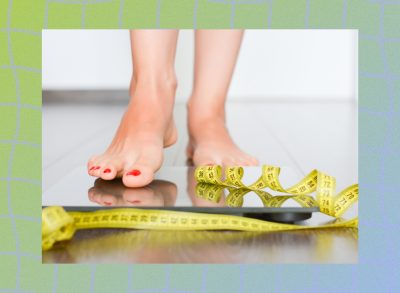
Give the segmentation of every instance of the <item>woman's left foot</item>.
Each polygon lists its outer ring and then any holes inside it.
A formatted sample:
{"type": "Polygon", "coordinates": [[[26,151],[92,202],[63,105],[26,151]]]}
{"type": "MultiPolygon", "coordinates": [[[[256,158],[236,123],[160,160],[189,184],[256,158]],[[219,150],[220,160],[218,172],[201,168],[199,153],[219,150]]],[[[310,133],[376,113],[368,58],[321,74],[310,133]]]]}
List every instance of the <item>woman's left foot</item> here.
{"type": "Polygon", "coordinates": [[[203,165],[242,166],[254,166],[258,165],[258,160],[239,149],[231,138],[225,125],[224,115],[212,111],[189,105],[188,110],[188,117],[189,141],[186,152],[189,159],[193,160],[194,165],[198,166],[203,165]]]}

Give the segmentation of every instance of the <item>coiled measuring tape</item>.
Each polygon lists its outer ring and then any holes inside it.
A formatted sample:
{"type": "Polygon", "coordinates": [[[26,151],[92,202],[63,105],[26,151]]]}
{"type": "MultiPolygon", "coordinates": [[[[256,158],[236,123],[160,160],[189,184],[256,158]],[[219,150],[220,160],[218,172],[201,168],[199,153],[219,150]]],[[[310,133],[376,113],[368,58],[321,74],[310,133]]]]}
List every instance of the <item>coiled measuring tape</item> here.
{"type": "MultiPolygon", "coordinates": [[[[353,228],[358,228],[358,217],[348,220],[339,220],[334,223],[316,226],[307,226],[278,223],[236,216],[160,210],[148,210],[132,208],[119,208],[89,212],[66,212],[61,206],[45,207],[42,211],[42,250],[48,250],[57,242],[71,239],[77,229],[110,228],[150,229],[161,230],[233,230],[259,232],[281,231],[346,227],[353,228]]],[[[222,188],[227,188],[230,192],[226,199],[229,206],[241,206],[244,196],[247,192],[254,191],[261,199],[266,207],[280,207],[287,200],[291,198],[304,207],[318,206],[321,212],[333,217],[338,218],[354,203],[358,200],[358,184],[351,185],[335,196],[335,189],[336,185],[335,178],[319,171],[314,170],[296,184],[289,188],[283,188],[279,181],[280,167],[263,165],[261,177],[252,184],[248,185],[243,184],[242,180],[244,172],[242,167],[231,167],[225,168],[225,178],[222,177],[222,168],[218,166],[207,166],[197,167],[194,175],[197,182],[196,191],[199,196],[214,199],[222,188]],[[264,190],[265,188],[289,194],[284,196],[273,196],[264,190]],[[316,191],[316,199],[309,195],[316,191]]]]}
{"type": "MultiPolygon", "coordinates": [[[[336,218],[341,217],[346,210],[354,203],[358,200],[358,184],[351,185],[336,195],[336,179],[315,169],[296,184],[288,188],[283,188],[279,180],[280,168],[275,166],[263,165],[261,176],[253,183],[249,185],[245,185],[242,181],[244,171],[242,167],[231,167],[225,168],[225,179],[222,179],[222,168],[219,166],[209,166],[196,168],[195,175],[197,182],[214,185],[217,187],[225,187],[229,189],[230,193],[227,198],[227,202],[234,206],[239,206],[244,194],[248,192],[253,191],[261,198],[265,206],[274,207],[280,207],[283,203],[289,199],[293,199],[303,207],[319,207],[321,212],[336,218]],[[286,193],[290,195],[282,196],[273,196],[263,189],[268,188],[274,191],[286,193]],[[309,194],[316,192],[316,200],[309,194]]],[[[200,185],[196,188],[202,188],[200,185]]],[[[210,189],[205,186],[204,189],[210,189]]]]}

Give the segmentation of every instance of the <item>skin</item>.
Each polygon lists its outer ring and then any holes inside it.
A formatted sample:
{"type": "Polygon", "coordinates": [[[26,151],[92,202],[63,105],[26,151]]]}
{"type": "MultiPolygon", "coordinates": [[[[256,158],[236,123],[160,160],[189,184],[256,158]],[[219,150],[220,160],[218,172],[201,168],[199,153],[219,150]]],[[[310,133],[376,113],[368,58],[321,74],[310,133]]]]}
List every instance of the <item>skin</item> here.
{"type": "MultiPolygon", "coordinates": [[[[88,174],[108,181],[120,176],[124,185],[128,187],[139,187],[147,185],[153,180],[155,172],[161,167],[163,160],[163,149],[175,143],[177,139],[177,133],[172,114],[177,83],[174,68],[175,55],[178,35],[178,30],[130,30],[131,39],[132,57],[134,66],[130,89],[131,99],[111,144],[103,154],[91,158],[87,163],[88,174]]],[[[256,159],[240,150],[233,142],[225,125],[225,102],[243,36],[243,30],[196,30],[195,35],[195,63],[193,92],[188,103],[188,128],[190,140],[187,149],[187,156],[196,165],[218,164],[225,166],[249,166],[258,164],[256,159]]]]}
{"type": "Polygon", "coordinates": [[[225,122],[225,104],[227,95],[243,36],[243,30],[197,30],[195,37],[195,60],[194,83],[193,92],[188,104],[188,127],[190,140],[187,149],[187,156],[193,160],[194,165],[203,165],[216,164],[224,166],[246,166],[257,165],[258,161],[253,157],[243,152],[235,145],[228,132],[225,122]]]}

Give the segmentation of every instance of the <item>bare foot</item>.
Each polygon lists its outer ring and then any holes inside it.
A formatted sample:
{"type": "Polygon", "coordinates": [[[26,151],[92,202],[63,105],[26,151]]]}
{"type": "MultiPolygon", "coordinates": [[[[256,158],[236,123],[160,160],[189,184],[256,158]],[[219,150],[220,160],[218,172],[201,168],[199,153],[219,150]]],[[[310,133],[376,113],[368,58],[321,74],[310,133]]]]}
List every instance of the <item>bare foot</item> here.
{"type": "Polygon", "coordinates": [[[223,108],[218,110],[208,109],[203,108],[205,105],[199,105],[189,104],[188,109],[188,126],[190,139],[187,148],[187,157],[193,160],[194,165],[198,166],[201,165],[216,164],[224,166],[251,166],[258,165],[257,159],[247,154],[238,148],[231,138],[225,125],[225,117],[223,108]]]}
{"type": "Polygon", "coordinates": [[[177,139],[177,133],[173,119],[172,114],[175,90],[175,85],[170,86],[168,85],[162,87],[158,85],[154,86],[152,82],[146,82],[141,84],[137,84],[133,82],[131,86],[131,100],[118,128],[113,140],[107,150],[101,155],[92,157],[88,162],[87,166],[89,175],[107,180],[111,180],[117,177],[121,177],[124,184],[129,187],[139,187],[147,185],[153,180],[155,172],[160,168],[163,161],[163,148],[171,145],[175,143],[177,139]]]}

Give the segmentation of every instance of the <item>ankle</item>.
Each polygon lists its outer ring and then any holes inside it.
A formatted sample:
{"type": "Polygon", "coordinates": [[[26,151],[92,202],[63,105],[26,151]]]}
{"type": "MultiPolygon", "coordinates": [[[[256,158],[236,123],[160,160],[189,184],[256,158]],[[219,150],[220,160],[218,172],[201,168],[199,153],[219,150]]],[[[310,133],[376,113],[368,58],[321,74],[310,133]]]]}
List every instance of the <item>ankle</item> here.
{"type": "Polygon", "coordinates": [[[176,92],[177,84],[177,79],[174,73],[159,72],[155,74],[148,72],[136,72],[132,77],[130,87],[130,94],[132,98],[138,92],[143,93],[147,95],[153,96],[154,95],[162,98],[169,97],[174,97],[176,92]]]}
{"type": "Polygon", "coordinates": [[[189,137],[192,143],[195,143],[199,141],[213,133],[218,132],[222,129],[226,129],[225,122],[225,111],[224,107],[216,107],[213,105],[208,106],[203,104],[197,104],[197,102],[189,101],[187,105],[188,113],[188,127],[189,137]]]}
{"type": "Polygon", "coordinates": [[[188,101],[187,106],[188,120],[189,124],[204,123],[208,122],[217,123],[221,123],[219,122],[225,123],[225,107],[224,103],[202,103],[201,99],[196,98],[192,98],[188,101]]]}

